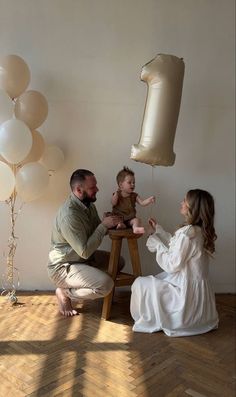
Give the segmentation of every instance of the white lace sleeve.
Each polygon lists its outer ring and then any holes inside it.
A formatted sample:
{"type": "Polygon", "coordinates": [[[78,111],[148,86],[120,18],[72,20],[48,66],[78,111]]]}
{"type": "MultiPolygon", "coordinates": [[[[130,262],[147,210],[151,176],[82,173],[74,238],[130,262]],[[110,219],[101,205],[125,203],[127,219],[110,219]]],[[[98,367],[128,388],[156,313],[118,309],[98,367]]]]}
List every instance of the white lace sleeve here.
{"type": "Polygon", "coordinates": [[[164,230],[161,225],[157,225],[156,228],[156,230],[154,234],[150,235],[147,241],[146,245],[150,252],[155,252],[158,246],[162,245],[164,250],[165,249],[168,248],[171,237],[172,237],[170,233],[164,231],[164,230]]]}
{"type": "Polygon", "coordinates": [[[161,268],[165,271],[169,273],[173,273],[181,270],[186,264],[186,263],[193,253],[194,249],[192,241],[187,234],[189,227],[185,227],[178,230],[174,236],[170,241],[169,247],[166,247],[159,239],[160,243],[157,242],[156,249],[156,258],[157,262],[161,268]]]}
{"type": "Polygon", "coordinates": [[[159,238],[156,234],[154,234],[150,236],[149,237],[146,243],[146,245],[147,247],[150,252],[156,252],[157,249],[160,245],[161,244],[165,250],[166,248],[166,247],[159,238]]]}
{"type": "Polygon", "coordinates": [[[156,228],[156,233],[160,239],[164,244],[164,245],[168,246],[170,241],[172,237],[172,235],[168,232],[167,232],[163,229],[161,225],[157,225],[156,228]]]}

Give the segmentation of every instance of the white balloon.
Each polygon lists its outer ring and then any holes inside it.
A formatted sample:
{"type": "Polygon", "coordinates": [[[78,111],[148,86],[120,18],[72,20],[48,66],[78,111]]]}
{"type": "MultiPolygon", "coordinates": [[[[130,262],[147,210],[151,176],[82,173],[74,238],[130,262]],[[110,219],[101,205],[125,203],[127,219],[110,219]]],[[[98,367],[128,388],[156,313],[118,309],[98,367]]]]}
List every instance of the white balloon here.
{"type": "Polygon", "coordinates": [[[20,120],[16,119],[12,119],[4,122],[0,127],[0,153],[4,159],[6,159],[9,163],[16,164],[23,160],[27,156],[30,151],[32,144],[32,135],[30,130],[25,124],[25,123],[20,120]]]}
{"type": "Polygon", "coordinates": [[[15,177],[13,172],[9,166],[3,162],[0,161],[0,201],[4,201],[8,199],[11,195],[14,189],[15,185],[15,177]]]}
{"type": "Polygon", "coordinates": [[[20,168],[16,175],[16,190],[19,195],[24,202],[28,202],[36,199],[43,195],[48,185],[49,181],[49,177],[48,172],[45,167],[41,164],[34,162],[26,164],[20,168]]]}
{"type": "Polygon", "coordinates": [[[37,162],[41,157],[44,151],[45,146],[45,142],[43,137],[39,131],[35,130],[36,131],[31,131],[32,135],[32,146],[30,151],[26,158],[21,162],[22,165],[26,163],[33,162],[37,162]]]}
{"type": "Polygon", "coordinates": [[[0,88],[2,88],[8,93],[11,98],[16,98],[24,92],[28,85],[30,81],[30,71],[28,66],[24,60],[20,57],[13,54],[11,54],[0,58],[0,88]]]}
{"type": "Polygon", "coordinates": [[[4,123],[3,122],[12,118],[14,110],[14,103],[5,91],[0,89],[0,124],[4,123]]]}
{"type": "Polygon", "coordinates": [[[46,146],[43,154],[40,160],[40,163],[44,165],[49,171],[55,171],[59,169],[64,161],[64,155],[61,149],[58,147],[54,145],[50,145],[46,146]]]}
{"type": "Polygon", "coordinates": [[[25,92],[19,97],[17,99],[15,103],[15,108],[14,110],[16,118],[21,120],[32,130],[33,130],[40,126],[44,122],[47,117],[48,113],[48,104],[46,98],[39,91],[30,90],[25,92]]]}

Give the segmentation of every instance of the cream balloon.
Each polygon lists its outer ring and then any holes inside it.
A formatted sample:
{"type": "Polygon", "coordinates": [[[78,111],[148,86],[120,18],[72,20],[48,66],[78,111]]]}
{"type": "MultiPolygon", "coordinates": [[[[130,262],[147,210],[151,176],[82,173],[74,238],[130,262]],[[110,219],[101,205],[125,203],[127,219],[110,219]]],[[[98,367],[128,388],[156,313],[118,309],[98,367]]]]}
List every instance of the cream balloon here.
{"type": "Polygon", "coordinates": [[[25,203],[36,199],[43,195],[48,186],[49,180],[49,176],[47,171],[45,167],[41,164],[35,162],[31,162],[24,165],[20,168],[16,175],[16,189],[17,193],[25,203]]]}
{"type": "Polygon", "coordinates": [[[0,58],[0,88],[6,91],[11,98],[16,98],[24,92],[28,86],[30,81],[30,71],[28,66],[22,58],[16,55],[8,55],[0,58]]]}
{"type": "Polygon", "coordinates": [[[8,162],[13,164],[17,164],[27,156],[31,148],[32,144],[32,136],[31,132],[27,126],[20,120],[15,119],[11,119],[4,122],[0,127],[0,153],[3,158],[8,162]]]}
{"type": "Polygon", "coordinates": [[[14,189],[15,185],[15,177],[13,172],[9,166],[3,162],[0,161],[0,201],[4,201],[8,199],[11,195],[14,189]]]}
{"type": "Polygon", "coordinates": [[[48,104],[46,99],[39,91],[29,90],[24,93],[16,100],[15,107],[15,114],[16,118],[21,120],[32,130],[34,130],[40,126],[44,122],[47,117],[48,113],[48,104]]]}
{"type": "Polygon", "coordinates": [[[44,165],[49,171],[55,171],[59,169],[64,161],[64,155],[61,149],[55,145],[49,145],[47,146],[46,146],[43,154],[40,160],[40,163],[44,165]]]}
{"type": "Polygon", "coordinates": [[[14,103],[5,91],[0,89],[0,124],[4,123],[3,122],[12,118],[14,110],[14,103]]]}
{"type": "Polygon", "coordinates": [[[25,164],[31,162],[35,162],[39,160],[43,154],[45,147],[45,143],[44,139],[40,133],[39,131],[35,130],[36,131],[32,131],[32,146],[30,151],[26,158],[21,162],[21,164],[25,164]]]}
{"type": "Polygon", "coordinates": [[[131,159],[147,164],[154,165],[172,166],[175,161],[175,154],[173,151],[173,147],[179,112],[181,100],[184,72],[184,63],[182,59],[172,55],[159,54],[152,60],[143,66],[141,74],[141,80],[147,83],[148,88],[145,108],[142,126],[141,136],[138,144],[131,147],[131,159]]]}

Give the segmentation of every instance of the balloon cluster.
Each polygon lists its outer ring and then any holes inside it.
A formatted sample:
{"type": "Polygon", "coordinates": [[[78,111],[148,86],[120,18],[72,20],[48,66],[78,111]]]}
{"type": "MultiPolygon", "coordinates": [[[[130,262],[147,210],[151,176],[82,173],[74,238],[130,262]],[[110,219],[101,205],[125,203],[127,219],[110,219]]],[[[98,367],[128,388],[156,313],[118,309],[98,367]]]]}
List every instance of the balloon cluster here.
{"type": "Polygon", "coordinates": [[[46,99],[40,92],[33,90],[26,91],[30,81],[30,72],[29,68],[23,59],[16,55],[8,55],[0,59],[0,201],[5,201],[12,195],[14,191],[19,195],[23,202],[28,202],[39,198],[45,191],[49,182],[49,175],[50,171],[55,171],[60,167],[64,160],[64,155],[60,148],[54,145],[46,145],[43,137],[37,129],[46,120],[48,113],[48,104],[46,99]]]}
{"type": "Polygon", "coordinates": [[[47,117],[48,113],[48,104],[46,99],[40,92],[33,90],[26,91],[30,81],[30,71],[24,60],[20,57],[16,55],[9,55],[0,59],[0,201],[5,201],[10,207],[11,232],[8,241],[7,271],[2,277],[3,294],[6,293],[9,300],[13,304],[17,302],[16,291],[16,282],[19,287],[19,272],[14,266],[14,258],[17,245],[17,238],[15,234],[15,222],[23,203],[37,199],[43,194],[47,187],[49,182],[49,176],[52,172],[59,169],[64,160],[64,155],[60,148],[54,145],[46,145],[43,137],[37,129],[40,127],[47,117]],[[18,211],[16,211],[16,199],[18,196],[22,199],[22,204],[18,211]]]}

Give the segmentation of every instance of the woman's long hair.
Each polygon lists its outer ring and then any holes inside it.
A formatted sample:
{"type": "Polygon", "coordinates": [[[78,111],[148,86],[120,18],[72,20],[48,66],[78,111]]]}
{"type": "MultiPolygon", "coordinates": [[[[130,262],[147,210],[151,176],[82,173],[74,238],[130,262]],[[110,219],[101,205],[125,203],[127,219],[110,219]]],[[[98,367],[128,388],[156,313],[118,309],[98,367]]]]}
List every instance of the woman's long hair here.
{"type": "Polygon", "coordinates": [[[202,231],[204,242],[204,248],[211,254],[215,252],[215,241],[217,237],[214,226],[214,217],[215,213],[214,200],[212,196],[209,192],[199,189],[194,189],[187,192],[186,198],[188,209],[188,213],[186,219],[186,224],[196,225],[200,227],[202,231]]]}

